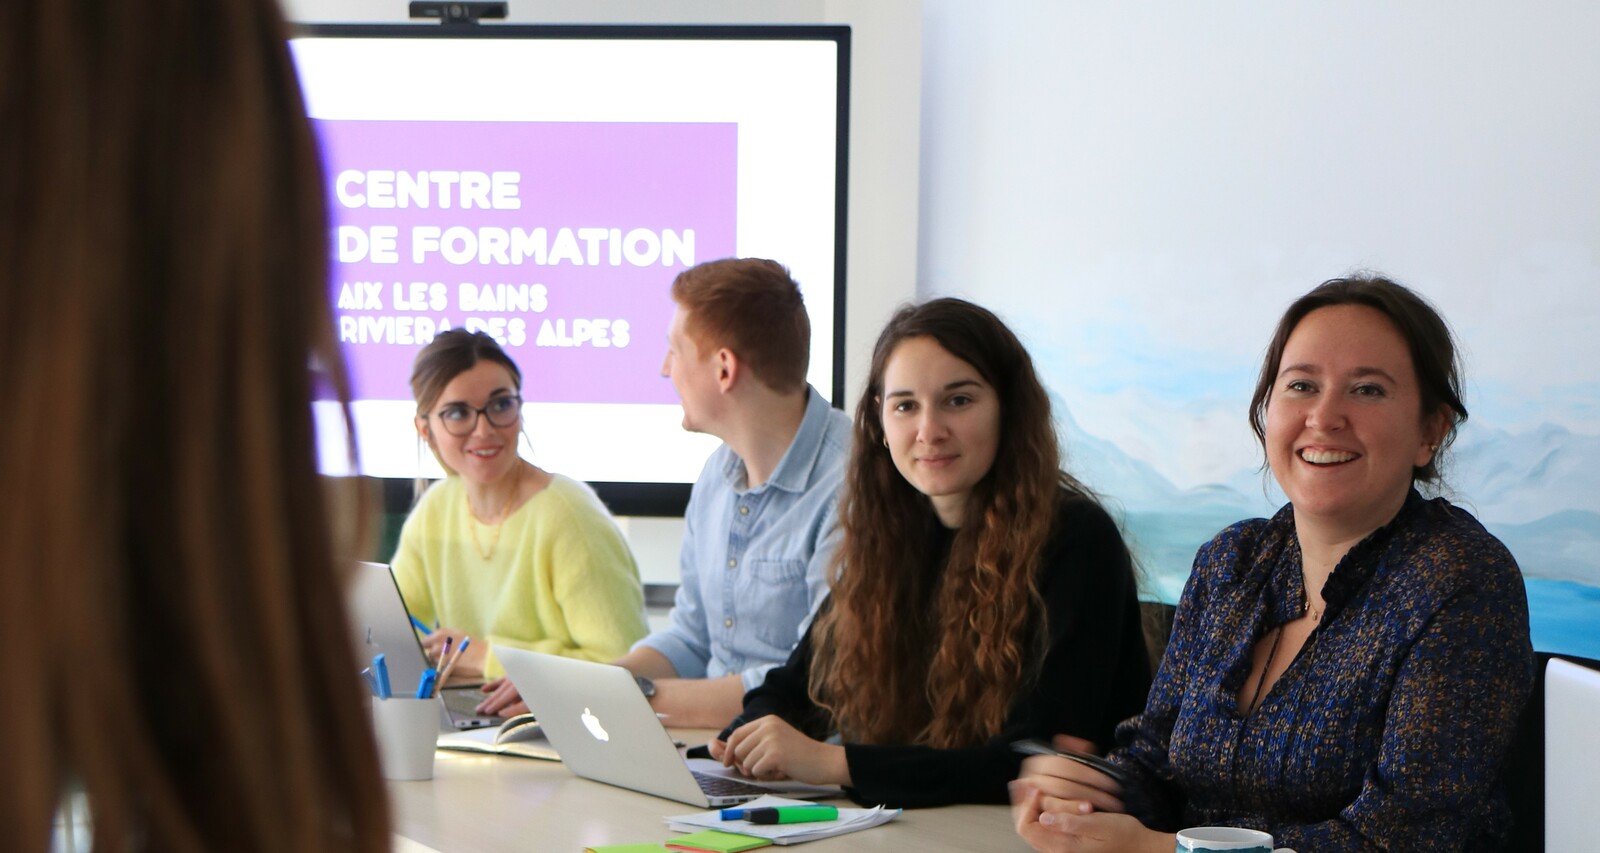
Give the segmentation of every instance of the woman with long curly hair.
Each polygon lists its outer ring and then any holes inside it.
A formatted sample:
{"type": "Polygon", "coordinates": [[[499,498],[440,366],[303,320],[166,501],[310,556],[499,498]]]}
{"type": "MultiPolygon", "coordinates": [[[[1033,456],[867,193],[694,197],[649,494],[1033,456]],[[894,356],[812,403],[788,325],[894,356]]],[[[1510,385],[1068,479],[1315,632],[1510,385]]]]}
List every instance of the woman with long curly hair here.
{"type": "Polygon", "coordinates": [[[836,560],[831,594],[792,657],[745,697],[745,710],[712,745],[713,755],[750,776],[846,786],[857,800],[905,806],[1004,801],[1021,762],[1010,746],[1019,739],[1066,733],[1086,749],[1109,746],[1114,725],[1141,707],[1151,678],[1140,626],[1132,564],[1116,525],[1084,486],[1063,471],[1048,397],[1021,342],[993,313],[967,302],[947,298],[901,309],[877,341],[867,387],[856,409],[854,446],[841,508],[844,539],[836,560]]]}

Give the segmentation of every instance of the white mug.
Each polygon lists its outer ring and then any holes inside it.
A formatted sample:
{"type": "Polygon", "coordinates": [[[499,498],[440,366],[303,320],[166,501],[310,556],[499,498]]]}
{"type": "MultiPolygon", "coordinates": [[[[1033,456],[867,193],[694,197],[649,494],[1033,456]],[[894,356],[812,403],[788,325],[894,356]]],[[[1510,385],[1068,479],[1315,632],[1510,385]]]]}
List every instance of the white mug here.
{"type": "Polygon", "coordinates": [[[436,699],[393,698],[386,700],[372,699],[372,715],[382,771],[386,779],[394,780],[424,780],[433,778],[435,747],[440,726],[438,704],[436,699]]]}
{"type": "Polygon", "coordinates": [[[1256,830],[1232,827],[1193,827],[1178,832],[1175,853],[1212,853],[1216,851],[1228,851],[1232,853],[1273,853],[1273,837],[1268,833],[1256,830]]]}

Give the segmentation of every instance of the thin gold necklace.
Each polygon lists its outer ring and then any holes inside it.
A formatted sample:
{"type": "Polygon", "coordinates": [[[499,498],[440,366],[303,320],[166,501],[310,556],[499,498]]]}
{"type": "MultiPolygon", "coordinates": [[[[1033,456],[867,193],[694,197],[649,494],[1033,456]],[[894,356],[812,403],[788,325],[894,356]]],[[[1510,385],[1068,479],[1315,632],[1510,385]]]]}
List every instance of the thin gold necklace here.
{"type": "Polygon", "coordinates": [[[1321,608],[1314,607],[1311,602],[1308,588],[1303,585],[1303,600],[1302,615],[1309,613],[1313,618],[1314,622],[1320,623],[1325,610],[1321,608]]]}
{"type": "Polygon", "coordinates": [[[487,550],[481,544],[477,530],[478,522],[472,510],[470,498],[466,502],[466,512],[469,524],[469,533],[477,553],[486,561],[492,559],[499,543],[503,522],[509,515],[520,489],[523,467],[520,460],[514,476],[511,495],[494,521],[486,524],[493,528],[494,536],[487,550]]]}

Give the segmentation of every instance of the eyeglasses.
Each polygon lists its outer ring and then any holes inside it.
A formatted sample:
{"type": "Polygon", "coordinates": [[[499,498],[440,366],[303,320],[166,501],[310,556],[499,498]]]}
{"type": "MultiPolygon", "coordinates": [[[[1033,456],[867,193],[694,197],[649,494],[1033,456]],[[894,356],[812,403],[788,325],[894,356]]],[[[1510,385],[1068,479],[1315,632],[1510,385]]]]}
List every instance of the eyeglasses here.
{"type": "Polygon", "coordinates": [[[459,437],[469,435],[476,427],[480,413],[486,418],[492,427],[508,427],[516,424],[521,412],[522,398],[517,395],[506,395],[491,398],[482,408],[474,407],[461,403],[452,403],[440,409],[435,415],[449,434],[459,437]]]}

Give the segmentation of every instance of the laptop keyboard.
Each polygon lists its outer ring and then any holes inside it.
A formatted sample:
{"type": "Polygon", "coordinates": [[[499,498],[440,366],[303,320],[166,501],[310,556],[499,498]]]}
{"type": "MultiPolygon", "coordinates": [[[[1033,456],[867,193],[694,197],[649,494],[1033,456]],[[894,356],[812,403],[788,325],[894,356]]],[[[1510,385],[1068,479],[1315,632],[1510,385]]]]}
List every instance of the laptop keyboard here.
{"type": "Polygon", "coordinates": [[[478,704],[484,700],[485,695],[481,689],[465,688],[449,688],[441,691],[444,702],[454,717],[469,717],[479,716],[475,710],[478,704]]]}
{"type": "Polygon", "coordinates": [[[697,771],[691,771],[703,792],[713,797],[757,796],[772,793],[772,789],[752,784],[733,778],[708,774],[697,771]]]}

